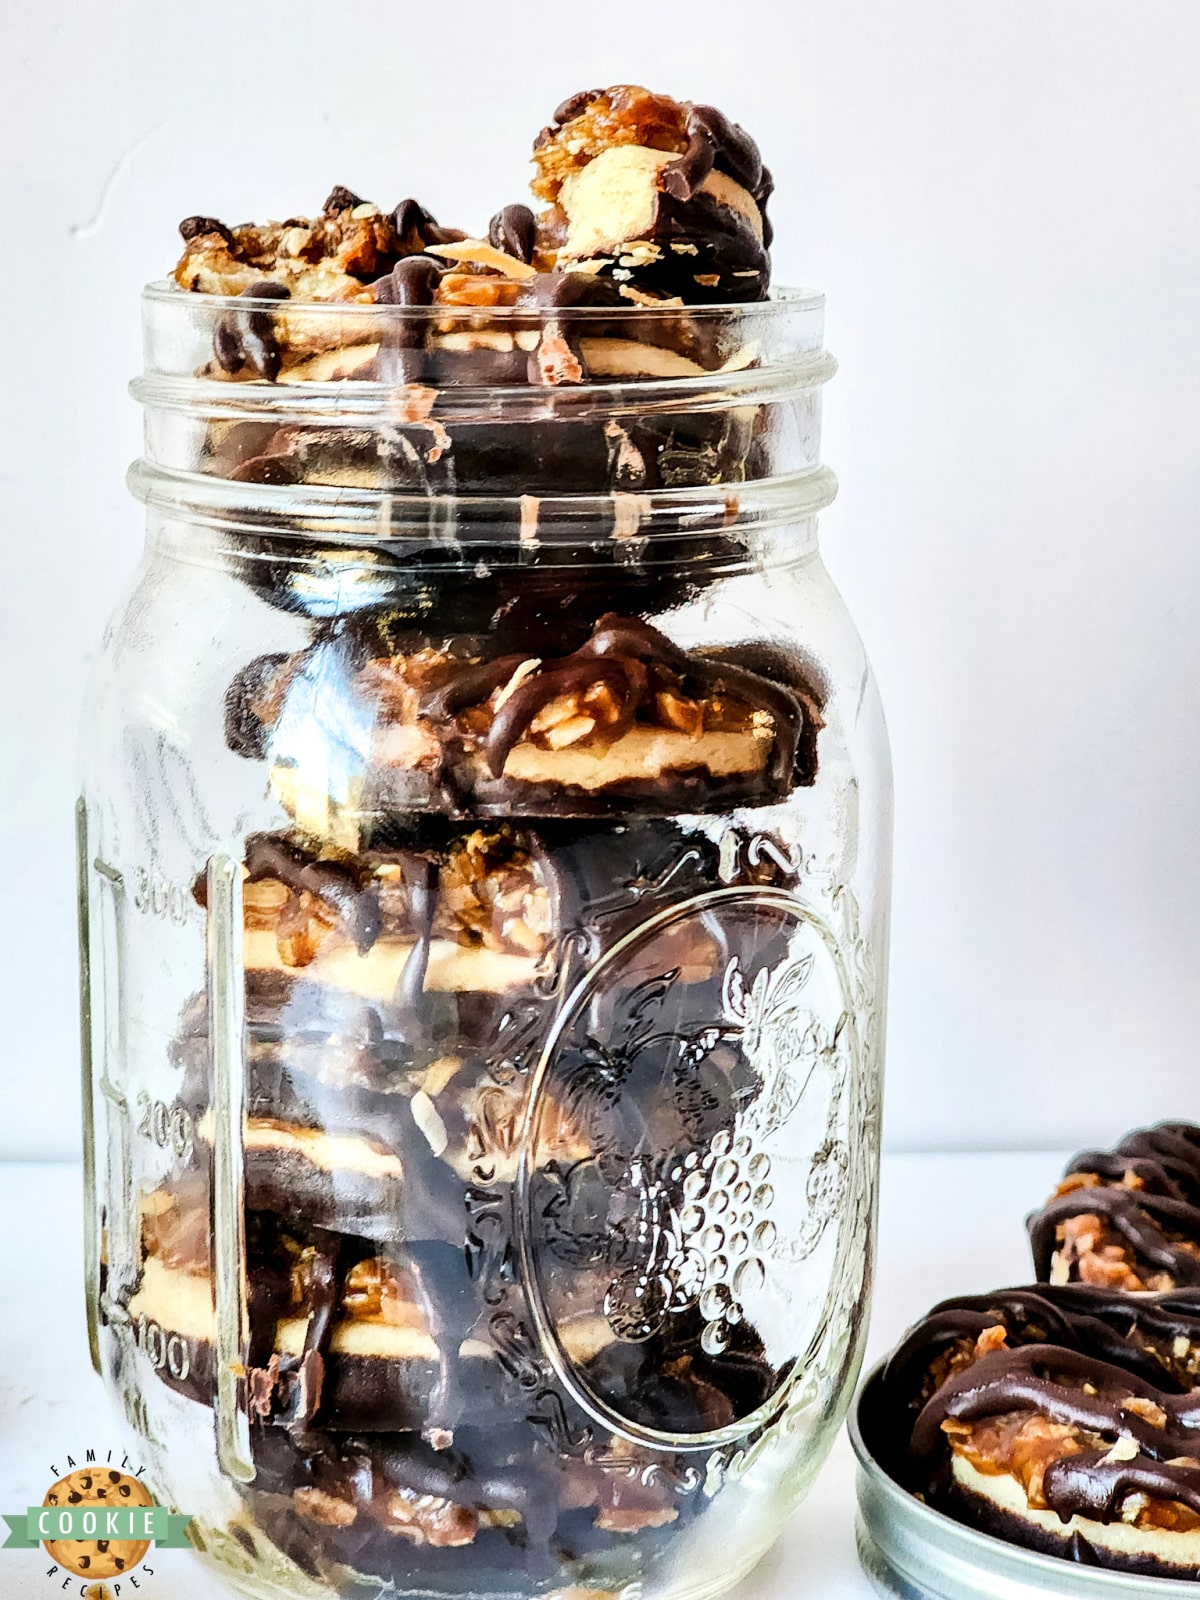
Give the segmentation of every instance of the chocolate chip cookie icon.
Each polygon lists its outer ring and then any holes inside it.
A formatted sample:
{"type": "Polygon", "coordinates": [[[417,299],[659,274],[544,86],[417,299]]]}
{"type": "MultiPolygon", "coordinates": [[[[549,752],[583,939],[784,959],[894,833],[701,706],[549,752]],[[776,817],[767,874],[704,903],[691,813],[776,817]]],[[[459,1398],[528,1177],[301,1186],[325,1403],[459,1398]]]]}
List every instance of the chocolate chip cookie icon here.
{"type": "MultiPolygon", "coordinates": [[[[47,1492],[42,1505],[109,1509],[152,1506],[153,1501],[148,1491],[136,1478],[107,1467],[87,1467],[73,1472],[58,1480],[47,1492]]],[[[149,1540],[113,1540],[102,1538],[44,1540],[46,1551],[67,1572],[83,1578],[103,1579],[117,1577],[137,1566],[145,1557],[150,1547],[149,1540]]],[[[97,1585],[98,1592],[103,1593],[103,1585],[97,1585]]]]}

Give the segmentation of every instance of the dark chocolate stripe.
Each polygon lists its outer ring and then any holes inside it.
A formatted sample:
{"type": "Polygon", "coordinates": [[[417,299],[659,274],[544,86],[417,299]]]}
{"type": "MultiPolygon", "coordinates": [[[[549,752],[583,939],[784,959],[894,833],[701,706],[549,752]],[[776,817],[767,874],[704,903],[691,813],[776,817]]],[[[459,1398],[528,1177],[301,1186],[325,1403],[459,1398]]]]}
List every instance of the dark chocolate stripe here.
{"type": "Polygon", "coordinates": [[[1200,1467],[1164,1464],[1154,1461],[1110,1462],[1103,1451],[1087,1451],[1060,1458],[1047,1466],[1043,1480],[1043,1492],[1048,1505],[1065,1520],[1076,1514],[1107,1524],[1120,1516],[1124,1501],[1132,1494],[1143,1494],[1152,1498],[1181,1504],[1200,1515],[1200,1467]]]}
{"type": "Polygon", "coordinates": [[[1194,1203],[1200,1202],[1200,1129],[1193,1124],[1174,1122],[1135,1131],[1127,1135],[1111,1151],[1085,1151],[1074,1157],[1067,1169],[1068,1174],[1091,1173],[1119,1183],[1128,1172],[1136,1175],[1147,1192],[1163,1194],[1194,1203]]]}
{"type": "Polygon", "coordinates": [[[1132,1436],[1145,1454],[1162,1461],[1190,1453],[1200,1442],[1200,1434],[1189,1438],[1187,1431],[1200,1425],[1200,1396],[1166,1394],[1151,1383],[1115,1365],[1075,1351],[1048,1344],[997,1350],[947,1380],[922,1410],[911,1433],[910,1454],[918,1460],[928,1460],[943,1446],[942,1423],[948,1419],[975,1421],[1016,1411],[1027,1411],[1073,1427],[1111,1437],[1132,1436]],[[1167,1426],[1160,1429],[1126,1406],[1130,1398],[1149,1401],[1167,1413],[1167,1426]]]}
{"type": "Polygon", "coordinates": [[[319,898],[337,914],[353,937],[359,953],[364,954],[372,948],[380,932],[381,918],[378,896],[368,872],[356,871],[338,862],[315,859],[298,847],[273,834],[254,834],[247,837],[245,861],[250,882],[274,878],[295,891],[307,890],[319,898]]]}
{"type": "Polygon", "coordinates": [[[491,218],[488,231],[488,241],[495,248],[527,264],[532,263],[536,236],[536,219],[530,207],[520,204],[512,204],[504,207],[491,218]]]}
{"type": "Polygon", "coordinates": [[[1048,1279],[1059,1224],[1079,1215],[1095,1214],[1105,1219],[1142,1261],[1169,1273],[1178,1283],[1200,1285],[1200,1257],[1168,1239],[1161,1224],[1200,1243],[1200,1209],[1169,1196],[1155,1195],[1127,1188],[1093,1186],[1056,1197],[1029,1219],[1028,1226],[1037,1276],[1048,1279]]]}

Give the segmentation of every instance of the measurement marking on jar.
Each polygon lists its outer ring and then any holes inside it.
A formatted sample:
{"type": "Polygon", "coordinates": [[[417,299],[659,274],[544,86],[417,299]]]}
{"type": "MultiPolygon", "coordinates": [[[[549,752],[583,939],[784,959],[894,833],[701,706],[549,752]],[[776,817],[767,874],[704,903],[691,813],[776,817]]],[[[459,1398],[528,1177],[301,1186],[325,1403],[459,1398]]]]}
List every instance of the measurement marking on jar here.
{"type": "Polygon", "coordinates": [[[100,1307],[106,1323],[123,1330],[128,1330],[132,1324],[132,1320],[126,1308],[118,1303],[109,1294],[103,1294],[100,1299],[100,1307]]]}
{"type": "Polygon", "coordinates": [[[140,913],[181,926],[187,923],[193,902],[188,886],[167,878],[162,874],[140,866],[135,870],[133,904],[140,913]]]}
{"type": "Polygon", "coordinates": [[[99,1086],[105,1098],[117,1109],[123,1113],[128,1111],[128,1102],[126,1098],[105,1074],[100,1080],[99,1086]]]}
{"type": "Polygon", "coordinates": [[[137,1132],[163,1149],[171,1149],[180,1160],[187,1160],[193,1152],[195,1140],[193,1115],[186,1107],[154,1099],[144,1091],[138,1093],[139,1118],[137,1132]]]}
{"type": "Polygon", "coordinates": [[[112,884],[119,887],[123,885],[124,879],[120,871],[97,856],[93,861],[94,870],[112,884]]]}
{"type": "Polygon", "coordinates": [[[137,1318],[135,1327],[137,1343],[156,1371],[166,1370],[178,1381],[184,1381],[189,1376],[192,1362],[189,1342],[177,1333],[169,1333],[153,1320],[142,1315],[137,1318]]]}

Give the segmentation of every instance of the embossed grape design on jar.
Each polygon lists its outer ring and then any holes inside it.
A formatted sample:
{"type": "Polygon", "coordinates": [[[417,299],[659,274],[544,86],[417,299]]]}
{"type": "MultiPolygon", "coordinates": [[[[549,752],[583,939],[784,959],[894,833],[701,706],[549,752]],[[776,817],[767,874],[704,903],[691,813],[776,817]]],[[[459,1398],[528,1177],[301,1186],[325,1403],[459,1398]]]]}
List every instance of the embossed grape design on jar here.
{"type": "Polygon", "coordinates": [[[162,1502],[191,1514],[198,1555],[234,1592],[257,1599],[372,1595],[701,1597],[729,1586],[763,1554],[817,1471],[848,1401],[860,1359],[872,1269],[890,860],[890,775],[882,713],[860,640],[817,554],[817,515],[835,489],[819,458],[823,302],[811,293],[718,308],[489,308],[485,330],[469,307],[259,305],[151,287],[144,296],[146,451],[130,478],[149,520],[144,562],[107,638],[89,705],[79,827],[86,1064],[87,1290],[92,1349],[162,1502]],[[248,318],[280,347],[275,380],[230,381],[211,355],[248,318]],[[553,336],[597,375],[554,388],[504,356],[553,336]]]}

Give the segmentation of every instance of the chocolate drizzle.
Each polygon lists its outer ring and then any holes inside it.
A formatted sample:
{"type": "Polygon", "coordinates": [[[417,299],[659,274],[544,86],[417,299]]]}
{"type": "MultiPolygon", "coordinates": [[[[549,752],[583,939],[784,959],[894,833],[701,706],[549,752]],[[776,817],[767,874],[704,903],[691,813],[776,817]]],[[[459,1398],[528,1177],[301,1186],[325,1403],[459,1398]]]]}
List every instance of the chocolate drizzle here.
{"type": "Polygon", "coordinates": [[[1168,1122],[1128,1134],[1110,1151],[1085,1151],[1073,1158],[1066,1169],[1068,1174],[1094,1174],[1119,1184],[1129,1172],[1137,1179],[1145,1192],[1168,1196],[1193,1204],[1200,1204],[1200,1127],[1184,1122],[1168,1122]]]}
{"type": "Polygon", "coordinates": [[[552,115],[552,121],[560,127],[577,117],[586,107],[596,101],[605,92],[600,89],[590,89],[576,92],[563,100],[556,108],[552,115]]]}
{"type": "Polygon", "coordinates": [[[368,878],[339,862],[314,859],[303,850],[272,834],[255,834],[247,837],[245,857],[248,881],[277,880],[296,892],[309,892],[316,896],[338,916],[353,938],[360,955],[371,949],[380,932],[380,910],[377,892],[368,878]]]}
{"type": "Polygon", "coordinates": [[[199,215],[184,218],[179,225],[179,233],[186,243],[209,234],[218,235],[230,251],[236,255],[239,249],[231,229],[217,218],[199,215]]]}
{"type": "Polygon", "coordinates": [[[453,715],[467,707],[486,699],[507,681],[526,657],[517,653],[499,657],[470,666],[456,673],[439,687],[425,692],[419,702],[420,715],[435,720],[453,715]]]}
{"type": "Polygon", "coordinates": [[[533,262],[536,234],[536,220],[533,212],[527,205],[513,204],[504,207],[491,218],[488,230],[488,241],[495,248],[527,264],[533,262]]]}
{"type": "Polygon", "coordinates": [[[1050,1463],[1043,1477],[1043,1491],[1048,1505],[1065,1520],[1075,1514],[1105,1523],[1118,1519],[1128,1496],[1138,1494],[1183,1505],[1200,1515],[1200,1465],[1165,1464],[1155,1461],[1116,1462],[1107,1459],[1107,1452],[1095,1450],[1064,1457],[1050,1463]]]}
{"type": "Polygon", "coordinates": [[[343,210],[352,209],[364,203],[362,198],[342,185],[336,185],[324,201],[322,209],[324,216],[335,216],[343,210]]]}
{"type": "Polygon", "coordinates": [[[1095,1214],[1106,1221],[1139,1261],[1168,1273],[1179,1284],[1200,1284],[1200,1254],[1169,1237],[1168,1230],[1200,1245],[1200,1209],[1174,1198],[1121,1188],[1090,1187],[1057,1197],[1030,1219],[1029,1230],[1035,1268],[1040,1277],[1049,1277],[1058,1226],[1066,1220],[1084,1214],[1095,1214]]]}
{"type": "Polygon", "coordinates": [[[432,304],[438,279],[445,270],[444,264],[434,257],[419,254],[409,256],[398,262],[388,275],[378,280],[374,286],[374,298],[378,304],[404,306],[428,306],[432,304]]]}
{"type": "Polygon", "coordinates": [[[1047,1344],[997,1350],[949,1378],[921,1410],[909,1441],[909,1456],[916,1462],[927,1460],[943,1446],[942,1424],[949,1419],[973,1422],[1017,1411],[1027,1411],[1090,1433],[1135,1439],[1144,1454],[1165,1463],[1200,1447],[1200,1433],[1186,1431],[1200,1429],[1200,1394],[1171,1395],[1122,1368],[1065,1347],[1047,1344]],[[1166,1413],[1167,1425],[1159,1428],[1126,1404],[1131,1398],[1150,1402],[1166,1413]]]}
{"type": "Polygon", "coordinates": [[[494,718],[485,742],[489,767],[494,777],[500,778],[510,751],[528,732],[538,713],[556,698],[574,693],[580,695],[602,686],[612,690],[619,708],[618,719],[606,730],[615,737],[629,726],[639,701],[646,692],[647,674],[636,658],[599,660],[584,654],[585,648],[574,656],[540,666],[512,693],[494,718]]]}
{"type": "Polygon", "coordinates": [[[461,230],[442,227],[431,214],[412,197],[400,201],[393,213],[394,226],[403,253],[409,255],[426,250],[432,245],[439,245],[462,240],[465,236],[461,230]]]}
{"type": "Polygon", "coordinates": [[[1200,1295],[1190,1290],[1131,1298],[1116,1291],[1078,1284],[1059,1286],[1041,1284],[952,1299],[937,1306],[908,1333],[888,1359],[883,1379],[891,1391],[918,1393],[923,1373],[940,1353],[965,1339],[973,1342],[988,1328],[1004,1326],[1009,1344],[1054,1344],[1116,1364],[1159,1387],[1180,1391],[1192,1388],[1192,1378],[1184,1363],[1194,1347],[1200,1353],[1200,1295]],[[1175,1355],[1178,1340],[1187,1348],[1184,1359],[1175,1355]]]}
{"type": "Polygon", "coordinates": [[[1067,1167],[1068,1176],[1090,1176],[1099,1181],[1068,1186],[1028,1219],[1028,1229],[1038,1278],[1050,1278],[1062,1227],[1074,1218],[1093,1215],[1101,1219],[1122,1246],[1129,1266],[1145,1275],[1165,1274],[1174,1285],[1200,1285],[1200,1127],[1175,1121],[1129,1134],[1110,1152],[1092,1151],[1080,1153],[1067,1167]]]}
{"type": "MultiPolygon", "coordinates": [[[[213,335],[214,354],[219,366],[228,373],[235,374],[247,366],[258,376],[272,383],[277,379],[282,365],[282,351],[274,330],[273,320],[269,312],[256,309],[246,312],[233,313],[217,322],[213,335]]],[[[285,285],[268,281],[252,285],[242,292],[244,298],[256,300],[288,300],[291,293],[285,285]]]]}
{"type": "Polygon", "coordinates": [[[409,911],[416,936],[414,948],[406,961],[397,986],[395,1003],[411,1031],[423,1033],[422,1002],[429,961],[436,905],[438,869],[434,861],[422,856],[404,858],[402,873],[408,896],[409,911]]]}
{"type": "MultiPolygon", "coordinates": [[[[493,718],[484,743],[492,776],[499,779],[512,748],[528,734],[540,711],[557,698],[608,689],[617,712],[604,731],[613,739],[628,729],[640,711],[653,710],[657,696],[665,692],[701,698],[727,695],[748,707],[768,712],[775,730],[767,781],[774,788],[791,781],[802,726],[807,718],[820,722],[816,706],[799,693],[725,659],[716,661],[681,649],[647,623],[606,613],[598,619],[589,638],[570,656],[532,663],[532,670],[511,692],[493,718]]],[[[445,710],[453,703],[463,708],[470,703],[448,686],[438,691],[438,705],[445,710]]],[[[482,673],[471,681],[492,692],[488,675],[482,673]]]]}
{"type": "MultiPolygon", "coordinates": [[[[432,305],[440,278],[446,265],[434,257],[415,253],[398,262],[389,274],[375,282],[373,293],[376,304],[403,307],[426,307],[432,305]]],[[[424,328],[418,320],[390,319],[384,331],[378,358],[378,374],[383,381],[403,385],[419,383],[426,373],[423,350],[424,328]]]]}
{"type": "Polygon", "coordinates": [[[311,1426],[320,1410],[324,1388],[327,1352],[342,1294],[343,1280],[338,1268],[343,1243],[337,1235],[322,1239],[313,1249],[305,1264],[305,1286],[308,1311],[307,1325],[297,1378],[294,1426],[302,1430],[311,1426]]]}
{"type": "Polygon", "coordinates": [[[743,129],[714,107],[707,105],[691,105],[687,115],[686,130],[689,142],[686,151],[676,160],[663,169],[662,184],[667,193],[682,201],[690,201],[714,167],[726,173],[750,193],[757,203],[761,203],[764,171],[757,144],[743,129]]]}

